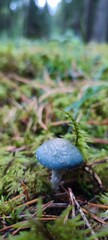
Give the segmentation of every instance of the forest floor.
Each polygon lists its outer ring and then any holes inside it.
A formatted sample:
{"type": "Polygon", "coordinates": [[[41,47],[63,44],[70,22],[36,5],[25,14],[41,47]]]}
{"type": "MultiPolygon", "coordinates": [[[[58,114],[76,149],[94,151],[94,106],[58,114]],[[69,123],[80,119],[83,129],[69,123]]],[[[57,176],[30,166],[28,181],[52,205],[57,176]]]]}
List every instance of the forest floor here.
{"type": "Polygon", "coordinates": [[[0,43],[0,170],[0,239],[17,240],[31,239],[46,240],[70,240],[82,239],[87,240],[108,239],[108,138],[108,45],[100,45],[92,43],[86,46],[76,38],[69,42],[65,40],[64,41],[34,42],[25,41],[5,44],[0,43]],[[38,164],[35,155],[36,149],[45,141],[55,137],[61,137],[67,139],[75,144],[76,137],[79,138],[81,150],[85,160],[85,164],[79,169],[67,172],[63,175],[59,190],[58,192],[54,192],[50,184],[51,172],[42,166],[38,164]],[[79,133],[78,137],[74,124],[77,124],[79,133]]]}

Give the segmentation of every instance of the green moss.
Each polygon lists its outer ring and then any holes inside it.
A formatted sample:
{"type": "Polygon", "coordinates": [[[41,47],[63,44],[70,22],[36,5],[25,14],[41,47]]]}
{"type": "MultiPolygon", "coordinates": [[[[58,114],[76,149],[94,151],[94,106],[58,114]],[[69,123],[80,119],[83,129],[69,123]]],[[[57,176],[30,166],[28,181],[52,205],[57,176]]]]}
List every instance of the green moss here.
{"type": "MultiPolygon", "coordinates": [[[[54,194],[51,189],[50,178],[50,172],[43,167],[37,164],[35,153],[37,147],[45,141],[53,137],[63,137],[68,139],[78,146],[88,164],[92,164],[96,161],[100,162],[92,167],[100,175],[106,189],[108,183],[107,170],[107,158],[108,144],[101,143],[101,139],[108,140],[107,120],[108,118],[107,107],[108,99],[107,68],[107,45],[90,45],[86,46],[82,43],[72,41],[61,43],[57,42],[35,43],[25,41],[23,45],[19,44],[19,49],[13,44],[2,45],[0,48],[0,194],[1,198],[0,205],[0,214],[5,218],[8,216],[10,220],[6,220],[6,224],[9,225],[22,221],[20,217],[22,213],[31,217],[31,212],[36,210],[34,205],[33,208],[26,207],[18,209],[18,205],[26,202],[25,197],[17,201],[11,200],[20,194],[24,194],[23,182],[27,189],[30,200],[41,196],[46,202],[55,198],[54,194]],[[94,138],[100,139],[100,143],[95,143],[94,138]],[[67,119],[62,113],[67,110],[67,119]],[[106,163],[102,163],[103,159],[106,159],[106,163]]],[[[22,232],[20,235],[12,237],[7,235],[8,239],[48,239],[57,239],[66,240],[72,237],[72,230],[74,239],[85,239],[89,240],[94,238],[89,236],[79,218],[80,217],[67,221],[64,229],[63,221],[66,211],[58,220],[48,224],[43,224],[36,219],[31,222],[30,232],[22,232]],[[44,231],[40,234],[39,229],[44,231]]],[[[78,188],[75,189],[77,196],[79,188],[82,198],[88,195],[89,191],[96,184],[90,182],[89,176],[85,176],[83,171],[84,178],[79,177],[78,188]]],[[[104,236],[106,230],[101,229],[101,232],[104,236]]],[[[2,222],[0,227],[3,227],[2,222]]],[[[28,219],[26,218],[28,224],[28,219]]]]}

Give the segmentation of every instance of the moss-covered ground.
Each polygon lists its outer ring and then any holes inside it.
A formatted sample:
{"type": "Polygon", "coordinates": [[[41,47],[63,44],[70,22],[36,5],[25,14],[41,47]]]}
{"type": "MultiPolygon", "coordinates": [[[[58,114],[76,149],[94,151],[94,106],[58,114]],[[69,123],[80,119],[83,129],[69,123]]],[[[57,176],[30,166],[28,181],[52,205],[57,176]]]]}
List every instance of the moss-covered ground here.
{"type": "Polygon", "coordinates": [[[38,42],[20,41],[4,43],[0,42],[0,200],[0,239],[19,240],[29,239],[48,240],[54,240],[83,239],[87,240],[98,239],[108,239],[108,180],[108,79],[108,46],[104,45],[90,44],[86,46],[76,38],[71,41],[60,41],[38,42]],[[50,182],[51,172],[38,164],[35,156],[35,152],[38,146],[47,140],[55,137],[61,137],[69,140],[75,144],[75,138],[79,137],[79,145],[84,155],[85,165],[79,169],[67,172],[63,176],[59,192],[53,192],[50,182]],[[84,213],[90,225],[85,224],[85,218],[81,216],[81,211],[84,213]],[[78,127],[79,136],[75,130],[74,119],[78,127]],[[80,207],[80,211],[74,199],[74,195],[80,207]],[[84,169],[89,167],[89,173],[84,169]],[[90,174],[94,170],[94,174],[90,174]]]}

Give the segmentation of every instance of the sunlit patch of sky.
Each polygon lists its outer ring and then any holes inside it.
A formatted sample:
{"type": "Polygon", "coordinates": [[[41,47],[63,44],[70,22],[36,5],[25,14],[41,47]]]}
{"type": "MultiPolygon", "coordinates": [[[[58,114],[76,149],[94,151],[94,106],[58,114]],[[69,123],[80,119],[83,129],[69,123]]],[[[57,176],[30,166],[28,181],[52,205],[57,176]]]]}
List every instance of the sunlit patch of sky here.
{"type": "Polygon", "coordinates": [[[62,1],[60,0],[35,0],[36,4],[40,7],[43,8],[45,6],[46,2],[48,3],[50,14],[53,15],[55,14],[58,4],[62,1]]]}
{"type": "Polygon", "coordinates": [[[45,3],[47,2],[51,8],[56,8],[57,6],[61,1],[62,0],[39,0],[37,1],[36,1],[40,7],[44,7],[45,3]]]}
{"type": "Polygon", "coordinates": [[[20,7],[20,0],[19,2],[15,1],[12,1],[10,4],[10,8],[13,12],[14,11],[18,8],[20,7]]]}
{"type": "Polygon", "coordinates": [[[51,8],[56,8],[57,6],[61,1],[62,0],[52,0],[54,1],[50,0],[47,0],[48,3],[51,8]]]}
{"type": "Polygon", "coordinates": [[[43,8],[45,6],[46,2],[46,0],[35,0],[35,2],[38,6],[43,8]]]}
{"type": "Polygon", "coordinates": [[[13,0],[10,4],[10,9],[13,11],[18,10],[16,9],[22,7],[23,4],[28,5],[29,1],[30,0],[22,0],[24,1],[20,0],[19,1],[15,0],[17,1],[13,0]]]}
{"type": "Polygon", "coordinates": [[[14,11],[17,9],[17,5],[16,2],[11,2],[10,4],[10,8],[13,12],[14,11]]]}
{"type": "MultiPolygon", "coordinates": [[[[58,5],[61,1],[62,0],[34,0],[36,4],[37,5],[42,8],[45,6],[46,2],[48,3],[50,9],[52,14],[55,12],[58,5]]],[[[10,8],[13,12],[14,11],[19,7],[20,7],[24,4],[28,4],[29,2],[29,0],[22,0],[24,1],[20,0],[18,1],[13,0],[10,4],[10,8]]]]}

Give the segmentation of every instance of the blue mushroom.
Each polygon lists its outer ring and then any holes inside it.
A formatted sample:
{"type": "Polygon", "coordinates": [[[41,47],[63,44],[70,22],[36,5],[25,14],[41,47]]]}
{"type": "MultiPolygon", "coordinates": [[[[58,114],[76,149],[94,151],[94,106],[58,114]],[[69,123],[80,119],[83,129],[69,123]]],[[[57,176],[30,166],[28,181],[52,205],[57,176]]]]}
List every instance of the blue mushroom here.
{"type": "Polygon", "coordinates": [[[83,157],[77,147],[76,147],[71,143],[67,140],[60,138],[56,138],[47,141],[44,143],[37,149],[36,154],[37,160],[44,166],[51,170],[52,170],[52,177],[51,181],[52,183],[52,187],[56,190],[58,190],[60,181],[62,176],[63,170],[76,168],[78,166],[82,164],[83,164],[83,157]]]}

